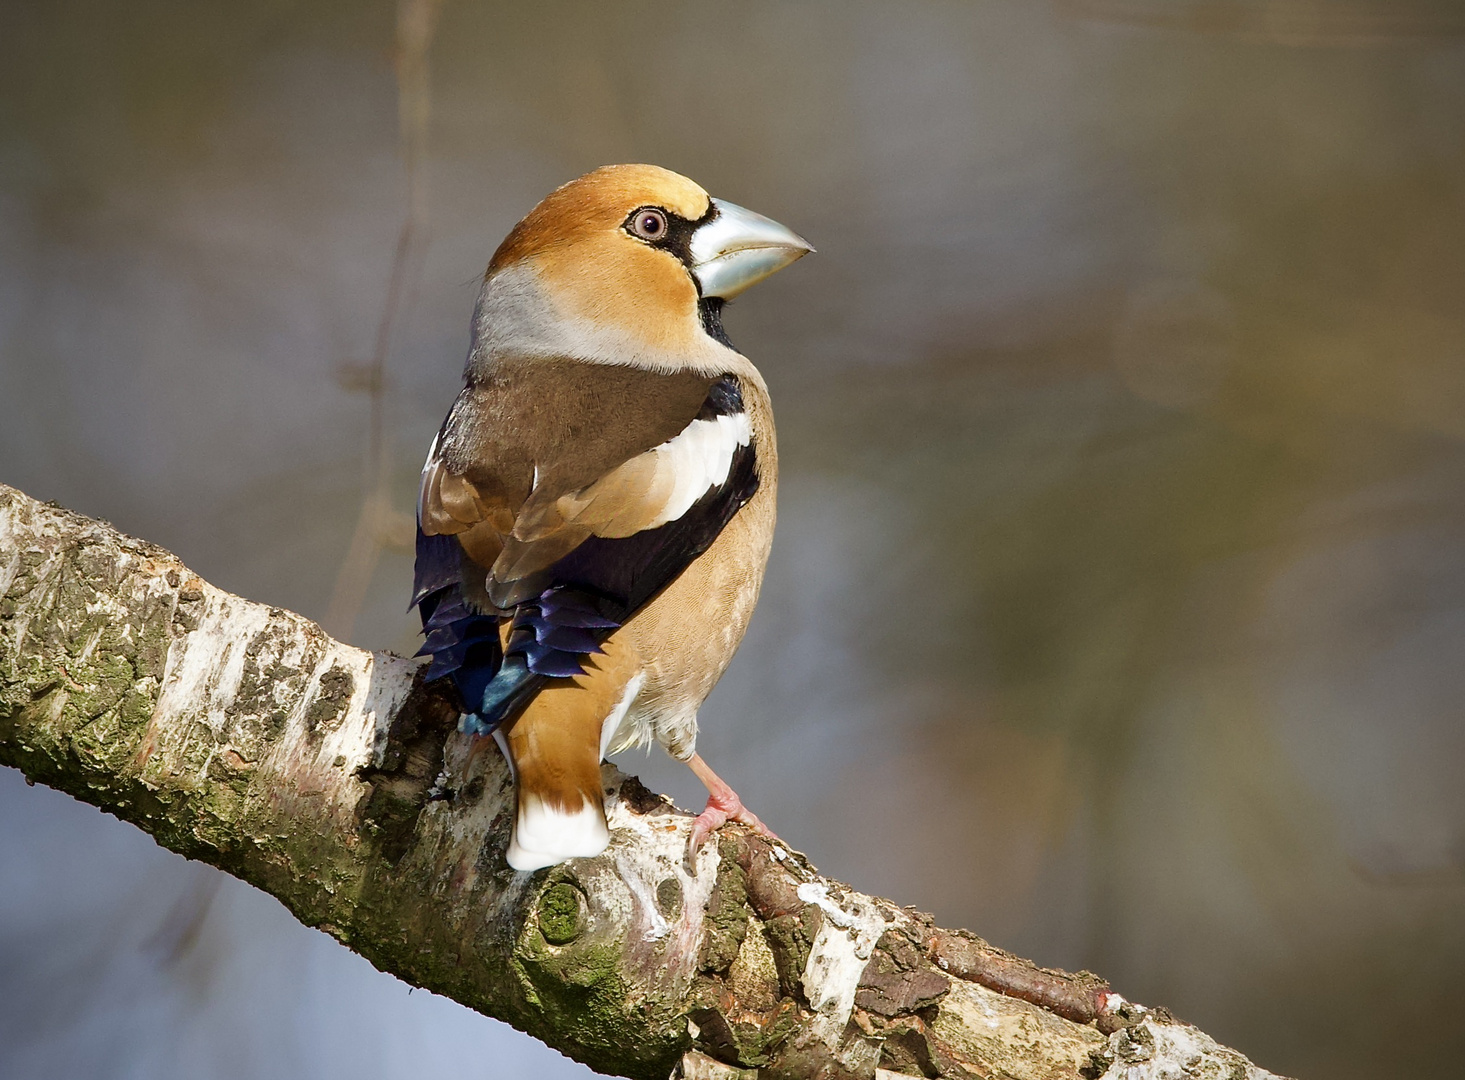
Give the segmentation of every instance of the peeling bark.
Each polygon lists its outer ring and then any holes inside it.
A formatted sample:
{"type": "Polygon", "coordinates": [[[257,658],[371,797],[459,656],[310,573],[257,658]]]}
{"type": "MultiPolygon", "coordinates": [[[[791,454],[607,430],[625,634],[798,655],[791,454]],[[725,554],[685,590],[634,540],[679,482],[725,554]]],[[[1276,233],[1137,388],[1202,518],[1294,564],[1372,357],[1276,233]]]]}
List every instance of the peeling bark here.
{"type": "Polygon", "coordinates": [[[967,934],[935,928],[930,917],[823,877],[798,853],[733,825],[686,864],[691,817],[607,764],[603,775],[613,843],[603,855],[530,874],[514,873],[504,862],[514,804],[511,778],[497,754],[467,755],[452,703],[422,682],[417,662],[339,644],[301,616],[232,596],[203,582],[166,551],[0,485],[0,762],[135,824],[171,850],[210,863],[279,897],[301,921],[329,933],[380,968],[512,1024],[602,1072],[652,1080],[734,1080],[738,1078],[1199,1078],[1253,1080],[1272,1076],[1166,1012],[1128,1004],[1096,976],[1041,969],[967,934]]]}

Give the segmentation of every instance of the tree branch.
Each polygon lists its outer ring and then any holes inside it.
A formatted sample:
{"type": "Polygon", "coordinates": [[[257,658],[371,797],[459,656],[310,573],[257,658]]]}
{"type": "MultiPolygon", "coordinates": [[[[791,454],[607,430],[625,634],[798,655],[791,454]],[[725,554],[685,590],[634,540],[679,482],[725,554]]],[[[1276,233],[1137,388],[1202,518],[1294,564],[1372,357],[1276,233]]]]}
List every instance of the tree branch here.
{"type": "Polygon", "coordinates": [[[163,550],[0,484],[0,762],[135,824],[178,853],[211,863],[281,899],[301,921],[332,935],[382,969],[510,1023],[601,1071],[638,1078],[1083,1077],[1265,1078],[1271,1075],[1165,1012],[1129,1005],[1096,976],[1039,969],[966,933],[937,929],[929,917],[820,876],[800,854],[733,826],[685,864],[691,817],[607,764],[603,775],[613,840],[605,854],[532,874],[515,873],[503,862],[514,806],[512,780],[497,753],[468,758],[451,703],[421,684],[417,662],[343,645],[297,614],[240,599],[208,585],[163,550]]]}

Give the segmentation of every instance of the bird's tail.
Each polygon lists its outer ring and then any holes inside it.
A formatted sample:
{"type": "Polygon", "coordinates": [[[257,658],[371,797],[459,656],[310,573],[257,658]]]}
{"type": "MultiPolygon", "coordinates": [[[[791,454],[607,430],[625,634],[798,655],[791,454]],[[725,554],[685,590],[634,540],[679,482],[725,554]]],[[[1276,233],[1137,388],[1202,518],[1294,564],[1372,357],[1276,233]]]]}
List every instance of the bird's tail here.
{"type": "Polygon", "coordinates": [[[546,687],[529,702],[507,733],[507,742],[518,782],[518,807],[514,833],[506,859],[515,870],[531,871],[573,858],[598,855],[610,841],[601,792],[600,722],[591,694],[573,684],[546,687]]]}
{"type": "Polygon", "coordinates": [[[599,855],[609,842],[600,767],[607,742],[620,723],[641,684],[629,657],[609,641],[607,654],[594,659],[582,675],[550,680],[525,706],[506,734],[507,747],[514,765],[518,786],[518,810],[507,862],[518,871],[534,870],[573,858],[599,855]]]}

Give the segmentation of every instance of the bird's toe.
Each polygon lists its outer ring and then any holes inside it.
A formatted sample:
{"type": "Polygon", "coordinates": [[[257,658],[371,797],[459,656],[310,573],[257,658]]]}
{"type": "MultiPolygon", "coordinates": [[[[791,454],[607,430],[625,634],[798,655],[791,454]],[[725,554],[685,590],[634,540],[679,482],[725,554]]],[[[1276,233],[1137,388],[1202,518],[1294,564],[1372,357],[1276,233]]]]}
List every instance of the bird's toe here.
{"type": "Polygon", "coordinates": [[[713,832],[729,821],[735,821],[748,826],[760,834],[774,840],[779,839],[758,817],[744,806],[740,798],[730,789],[710,794],[705,810],[694,819],[690,849],[694,855],[713,832]]]}

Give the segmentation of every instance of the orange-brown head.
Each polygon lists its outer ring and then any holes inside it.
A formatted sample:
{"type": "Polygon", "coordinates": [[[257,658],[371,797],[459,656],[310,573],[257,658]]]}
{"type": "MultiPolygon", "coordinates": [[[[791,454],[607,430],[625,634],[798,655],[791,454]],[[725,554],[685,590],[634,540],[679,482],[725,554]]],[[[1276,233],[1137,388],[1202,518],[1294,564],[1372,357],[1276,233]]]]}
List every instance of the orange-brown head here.
{"type": "Polygon", "coordinates": [[[487,272],[475,324],[475,340],[470,362],[487,364],[502,356],[549,355],[665,369],[719,367],[717,353],[727,348],[717,318],[722,302],[812,250],[808,243],[778,223],[708,195],[701,187],[679,174],[651,165],[605,166],[556,189],[515,226],[494,255],[487,272]]]}

